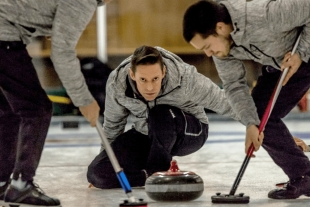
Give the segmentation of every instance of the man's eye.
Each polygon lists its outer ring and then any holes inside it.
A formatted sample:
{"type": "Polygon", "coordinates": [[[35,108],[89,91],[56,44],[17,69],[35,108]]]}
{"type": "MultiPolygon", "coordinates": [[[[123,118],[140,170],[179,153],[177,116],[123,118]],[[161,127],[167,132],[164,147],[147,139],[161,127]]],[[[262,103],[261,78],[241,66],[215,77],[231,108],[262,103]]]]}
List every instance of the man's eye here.
{"type": "Polygon", "coordinates": [[[145,82],[145,79],[143,78],[139,79],[143,82],[145,82]]]}
{"type": "Polygon", "coordinates": [[[154,81],[158,80],[158,77],[157,77],[153,79],[154,81]]]}

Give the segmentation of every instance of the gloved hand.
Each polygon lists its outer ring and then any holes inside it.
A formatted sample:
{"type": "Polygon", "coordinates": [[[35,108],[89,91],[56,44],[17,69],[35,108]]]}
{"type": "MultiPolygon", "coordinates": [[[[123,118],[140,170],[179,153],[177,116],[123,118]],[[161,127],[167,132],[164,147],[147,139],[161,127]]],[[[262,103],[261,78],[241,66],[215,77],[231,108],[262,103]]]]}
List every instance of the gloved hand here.
{"type": "Polygon", "coordinates": [[[79,109],[84,117],[89,121],[91,126],[94,127],[96,126],[96,123],[99,117],[100,109],[100,108],[96,100],[94,100],[91,104],[84,106],[79,107],[79,109]]]}

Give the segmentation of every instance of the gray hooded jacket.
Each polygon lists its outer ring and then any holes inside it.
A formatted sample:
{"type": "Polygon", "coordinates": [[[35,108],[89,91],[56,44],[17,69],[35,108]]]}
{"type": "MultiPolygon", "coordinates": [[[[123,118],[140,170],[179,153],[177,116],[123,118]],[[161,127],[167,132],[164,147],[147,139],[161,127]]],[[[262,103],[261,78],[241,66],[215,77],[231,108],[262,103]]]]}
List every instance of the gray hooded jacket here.
{"type": "Polygon", "coordinates": [[[80,63],[76,56],[75,48],[79,39],[92,17],[97,7],[97,0],[0,0],[0,41],[22,41],[26,44],[30,43],[34,37],[43,36],[51,36],[51,58],[55,68],[66,90],[73,102],[77,106],[82,106],[90,104],[94,99],[89,91],[82,74],[80,70],[80,63]]]}
{"type": "Polygon", "coordinates": [[[204,109],[205,108],[212,110],[219,114],[238,120],[237,116],[233,111],[228,102],[223,91],[209,79],[203,75],[197,72],[196,68],[182,61],[178,56],[159,47],[155,47],[161,52],[167,71],[162,83],[161,91],[155,100],[147,102],[143,99],[139,99],[139,94],[134,83],[129,75],[131,56],[126,59],[111,73],[107,82],[105,110],[104,115],[104,127],[107,137],[112,141],[124,131],[128,116],[133,121],[136,130],[146,135],[148,134],[148,128],[146,120],[148,116],[148,110],[156,105],[163,104],[174,106],[193,115],[203,123],[208,123],[208,119],[204,109]]]}
{"type": "Polygon", "coordinates": [[[280,65],[286,53],[292,50],[294,44],[300,27],[304,27],[301,35],[301,39],[296,51],[304,62],[308,62],[310,55],[310,0],[258,0],[249,1],[241,0],[225,0],[219,2],[227,8],[232,20],[234,31],[230,34],[235,44],[231,49],[229,56],[221,59],[214,57],[213,58],[227,96],[232,106],[241,119],[242,123],[247,126],[255,124],[259,126],[260,122],[257,114],[255,105],[253,100],[249,93],[249,89],[247,85],[245,68],[241,60],[253,60],[264,65],[269,65],[280,70],[280,65]]]}

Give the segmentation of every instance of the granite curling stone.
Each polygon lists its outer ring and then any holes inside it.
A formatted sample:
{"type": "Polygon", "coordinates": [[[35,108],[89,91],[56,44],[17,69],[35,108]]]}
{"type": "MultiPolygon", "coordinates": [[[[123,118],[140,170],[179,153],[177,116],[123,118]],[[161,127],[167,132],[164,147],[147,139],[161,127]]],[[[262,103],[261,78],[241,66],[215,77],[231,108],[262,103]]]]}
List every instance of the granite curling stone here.
{"type": "Polygon", "coordinates": [[[200,176],[199,176],[193,172],[179,170],[176,160],[172,160],[171,165],[169,170],[164,172],[157,172],[148,177],[145,184],[145,190],[147,195],[152,199],[156,201],[188,201],[196,199],[201,196],[204,190],[204,185],[203,181],[200,176]]]}

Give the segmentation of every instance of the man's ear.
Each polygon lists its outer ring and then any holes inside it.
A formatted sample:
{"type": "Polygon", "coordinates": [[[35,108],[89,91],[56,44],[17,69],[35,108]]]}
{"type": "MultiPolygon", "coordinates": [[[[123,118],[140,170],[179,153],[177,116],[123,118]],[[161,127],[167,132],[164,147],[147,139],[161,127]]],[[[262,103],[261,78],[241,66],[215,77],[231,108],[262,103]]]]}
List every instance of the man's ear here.
{"type": "Polygon", "coordinates": [[[233,28],[231,28],[232,26],[228,24],[226,24],[223,22],[219,22],[216,24],[216,28],[215,30],[217,34],[221,35],[226,36],[232,32],[233,28]]]}
{"type": "Polygon", "coordinates": [[[222,34],[224,30],[224,23],[222,22],[217,22],[216,25],[216,29],[215,30],[217,34],[222,34]]]}
{"type": "Polygon", "coordinates": [[[129,74],[131,78],[131,79],[135,81],[136,80],[135,77],[134,73],[130,67],[129,72],[129,74]]]}
{"type": "Polygon", "coordinates": [[[164,64],[163,69],[163,79],[165,77],[166,73],[166,66],[164,64]]]}

